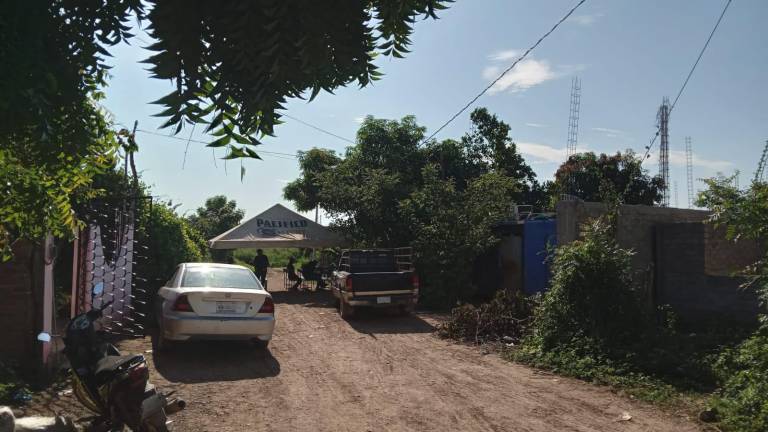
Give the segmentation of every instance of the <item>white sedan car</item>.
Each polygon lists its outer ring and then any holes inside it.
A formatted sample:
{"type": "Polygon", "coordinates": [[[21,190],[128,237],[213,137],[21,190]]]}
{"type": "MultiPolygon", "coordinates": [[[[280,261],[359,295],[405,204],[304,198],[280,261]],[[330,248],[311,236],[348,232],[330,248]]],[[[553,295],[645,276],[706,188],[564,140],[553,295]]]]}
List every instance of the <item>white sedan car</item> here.
{"type": "Polygon", "coordinates": [[[251,340],[266,348],[272,337],[275,324],[275,307],[272,297],[262,286],[252,271],[243,266],[211,263],[183,263],[178,266],[173,276],[158,292],[155,307],[158,331],[153,339],[154,349],[160,351],[167,348],[170,341],[206,340],[251,340]]]}

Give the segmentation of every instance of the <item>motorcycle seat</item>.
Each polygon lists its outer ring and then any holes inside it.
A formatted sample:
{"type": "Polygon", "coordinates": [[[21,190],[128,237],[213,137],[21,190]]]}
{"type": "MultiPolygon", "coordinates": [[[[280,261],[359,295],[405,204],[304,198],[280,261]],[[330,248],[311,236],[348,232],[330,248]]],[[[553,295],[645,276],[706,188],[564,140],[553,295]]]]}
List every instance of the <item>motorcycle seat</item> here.
{"type": "Polygon", "coordinates": [[[106,356],[98,361],[94,370],[94,374],[99,382],[100,380],[108,377],[117,370],[126,365],[135,361],[143,361],[144,359],[143,355],[138,354],[136,355],[106,356]]]}

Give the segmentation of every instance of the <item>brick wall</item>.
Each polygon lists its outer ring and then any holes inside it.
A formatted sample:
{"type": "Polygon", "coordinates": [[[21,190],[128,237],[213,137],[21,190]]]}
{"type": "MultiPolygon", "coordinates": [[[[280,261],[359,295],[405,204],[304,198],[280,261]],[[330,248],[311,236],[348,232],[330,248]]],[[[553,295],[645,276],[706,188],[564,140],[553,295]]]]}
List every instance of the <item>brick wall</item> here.
{"type": "Polygon", "coordinates": [[[747,255],[740,252],[734,243],[724,241],[723,233],[699,223],[679,223],[656,225],[656,287],[657,303],[669,305],[690,323],[734,322],[741,323],[755,323],[759,310],[759,301],[754,291],[741,289],[742,278],[708,274],[705,270],[707,258],[706,252],[713,237],[718,239],[718,250],[709,253],[710,258],[720,255],[734,257],[729,264],[746,259],[747,255]]]}
{"type": "MultiPolygon", "coordinates": [[[[744,292],[738,289],[741,280],[732,276],[734,272],[758,259],[763,248],[755,242],[741,241],[737,244],[725,239],[724,231],[704,223],[710,215],[708,211],[629,205],[623,205],[619,209],[617,224],[617,241],[621,247],[633,250],[632,265],[640,288],[644,289],[649,303],[672,305],[684,320],[698,321],[704,318],[721,318],[748,321],[753,320],[758,306],[754,293],[744,292]]],[[[581,226],[590,219],[602,215],[607,209],[602,203],[589,203],[574,201],[562,201],[557,206],[557,230],[558,244],[565,244],[578,238],[581,226]]]]}
{"type": "MultiPolygon", "coordinates": [[[[633,267],[636,272],[645,272],[653,261],[654,225],[661,223],[704,222],[709,216],[709,211],[654,207],[639,205],[622,205],[619,209],[617,232],[617,241],[621,247],[634,249],[635,253],[633,257],[633,267]]],[[[605,204],[574,201],[561,201],[557,206],[557,234],[558,244],[565,244],[576,239],[580,231],[580,227],[590,219],[605,214],[606,208],[605,204]]]]}
{"type": "Polygon", "coordinates": [[[39,347],[35,337],[36,332],[41,327],[37,324],[42,308],[36,307],[36,299],[42,299],[42,283],[43,267],[42,248],[30,242],[19,241],[13,246],[14,258],[10,262],[0,263],[0,359],[9,360],[14,360],[24,366],[35,366],[39,347]]]}

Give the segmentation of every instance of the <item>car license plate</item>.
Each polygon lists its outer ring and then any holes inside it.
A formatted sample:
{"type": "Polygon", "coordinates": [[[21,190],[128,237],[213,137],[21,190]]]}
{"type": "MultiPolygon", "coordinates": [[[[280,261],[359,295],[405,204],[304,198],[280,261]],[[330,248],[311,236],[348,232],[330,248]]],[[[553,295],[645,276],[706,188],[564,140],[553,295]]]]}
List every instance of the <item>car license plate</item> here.
{"type": "Polygon", "coordinates": [[[387,296],[388,297],[377,297],[377,303],[380,304],[387,304],[391,303],[391,297],[387,296]]]}
{"type": "Polygon", "coordinates": [[[224,314],[243,313],[241,311],[242,302],[216,302],[216,312],[224,314]]]}

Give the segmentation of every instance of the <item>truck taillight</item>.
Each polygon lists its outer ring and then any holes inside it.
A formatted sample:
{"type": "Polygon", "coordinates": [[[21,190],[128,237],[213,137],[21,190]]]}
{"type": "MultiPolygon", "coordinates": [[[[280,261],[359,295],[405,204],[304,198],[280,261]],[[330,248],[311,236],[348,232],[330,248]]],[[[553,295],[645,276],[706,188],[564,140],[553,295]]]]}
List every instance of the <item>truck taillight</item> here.
{"type": "Polygon", "coordinates": [[[134,368],[129,372],[128,376],[129,382],[130,380],[131,385],[137,385],[145,383],[149,377],[149,371],[147,366],[144,364],[134,368]]]}
{"type": "Polygon", "coordinates": [[[420,281],[418,275],[414,274],[413,273],[412,280],[412,285],[414,289],[419,289],[420,283],[420,281]]]}
{"type": "Polygon", "coordinates": [[[188,300],[187,295],[183,294],[177,297],[171,310],[177,311],[186,312],[192,312],[193,310],[191,305],[188,300]]]}
{"type": "Polygon", "coordinates": [[[269,313],[273,314],[275,310],[275,308],[273,300],[271,297],[266,297],[261,307],[258,312],[259,313],[269,313]]]}
{"type": "Polygon", "coordinates": [[[353,291],[353,288],[352,281],[351,277],[347,277],[345,281],[345,287],[346,291],[353,291]]]}

